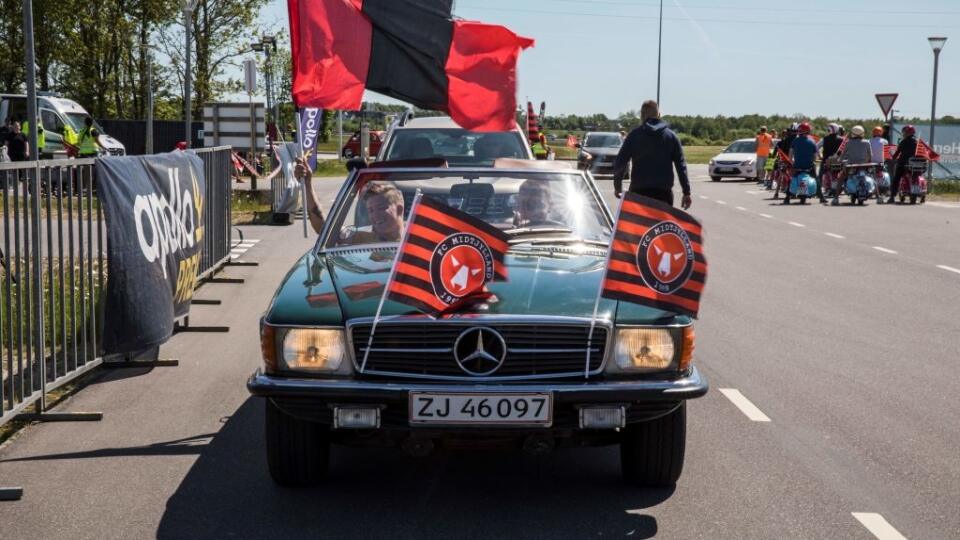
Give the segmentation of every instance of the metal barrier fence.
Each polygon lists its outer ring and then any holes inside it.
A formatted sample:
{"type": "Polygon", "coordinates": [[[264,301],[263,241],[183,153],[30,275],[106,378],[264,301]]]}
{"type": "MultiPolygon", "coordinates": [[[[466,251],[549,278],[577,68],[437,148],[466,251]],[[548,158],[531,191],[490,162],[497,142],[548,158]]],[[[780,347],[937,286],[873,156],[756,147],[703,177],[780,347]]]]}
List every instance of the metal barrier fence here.
{"type": "MultiPolygon", "coordinates": [[[[96,192],[95,159],[64,159],[35,162],[0,163],[0,267],[0,415],[0,426],[34,406],[39,414],[47,409],[46,394],[103,363],[99,337],[103,323],[103,300],[107,279],[107,226],[96,192]]],[[[210,276],[229,262],[232,236],[231,217],[230,146],[197,150],[203,162],[206,185],[203,248],[198,278],[210,276]]]]}

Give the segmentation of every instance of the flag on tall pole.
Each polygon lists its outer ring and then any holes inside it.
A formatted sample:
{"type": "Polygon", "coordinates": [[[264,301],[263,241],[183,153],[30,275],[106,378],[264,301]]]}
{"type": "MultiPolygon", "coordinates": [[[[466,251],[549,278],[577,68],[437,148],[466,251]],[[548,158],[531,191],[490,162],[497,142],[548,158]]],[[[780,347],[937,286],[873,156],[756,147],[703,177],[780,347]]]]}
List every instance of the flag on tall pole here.
{"type": "Polygon", "coordinates": [[[698,315],[700,299],[707,275],[707,263],[703,253],[702,227],[699,222],[685,212],[656,200],[626,191],[623,197],[609,256],[608,266],[602,285],[602,296],[695,317],[698,315]]]}
{"type": "Polygon", "coordinates": [[[533,40],[517,35],[505,27],[452,18],[452,0],[288,0],[293,66],[292,92],[296,106],[348,110],[359,110],[365,88],[411,103],[421,108],[447,111],[455,122],[466,129],[478,131],[498,131],[512,129],[516,124],[516,64],[520,51],[534,45],[533,40]]]}
{"type": "Polygon", "coordinates": [[[319,135],[322,113],[322,109],[314,108],[307,108],[299,111],[299,123],[297,135],[299,140],[302,156],[307,158],[311,171],[316,170],[316,165],[317,159],[316,150],[317,140],[319,135]]]}

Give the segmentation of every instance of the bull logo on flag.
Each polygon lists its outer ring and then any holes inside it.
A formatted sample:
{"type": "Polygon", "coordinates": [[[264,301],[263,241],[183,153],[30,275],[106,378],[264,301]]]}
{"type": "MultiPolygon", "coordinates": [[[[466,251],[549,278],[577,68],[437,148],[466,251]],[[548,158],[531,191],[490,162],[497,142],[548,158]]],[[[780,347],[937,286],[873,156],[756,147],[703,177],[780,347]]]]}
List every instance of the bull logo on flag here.
{"type": "Polygon", "coordinates": [[[457,233],[447,237],[435,248],[431,262],[431,274],[433,287],[437,297],[446,303],[451,304],[472,292],[480,289],[484,283],[494,279],[494,257],[488,245],[478,236],[467,233],[457,233]]]}
{"type": "Polygon", "coordinates": [[[637,266],[644,283],[649,287],[663,294],[672,294],[685,285],[693,271],[694,251],[689,237],[683,228],[672,222],[661,222],[649,229],[639,242],[637,253],[637,266]]]}

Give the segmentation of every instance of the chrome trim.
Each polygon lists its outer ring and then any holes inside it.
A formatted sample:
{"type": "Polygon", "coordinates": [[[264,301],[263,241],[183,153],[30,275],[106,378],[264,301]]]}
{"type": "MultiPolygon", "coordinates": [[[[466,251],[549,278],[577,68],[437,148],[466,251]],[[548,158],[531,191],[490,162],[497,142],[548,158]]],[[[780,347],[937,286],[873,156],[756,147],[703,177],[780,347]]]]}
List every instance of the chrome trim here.
{"type": "Polygon", "coordinates": [[[290,378],[267,375],[258,369],[247,380],[248,391],[258,396],[303,397],[315,396],[318,392],[338,396],[328,398],[331,402],[342,403],[344,398],[362,396],[380,399],[405,399],[408,393],[417,391],[443,393],[507,391],[526,392],[550,392],[557,396],[575,400],[582,397],[589,400],[602,399],[608,394],[619,402],[635,396],[623,396],[625,392],[643,392],[635,399],[693,399],[708,393],[708,383],[693,365],[688,372],[678,374],[677,378],[667,380],[631,379],[567,382],[552,384],[535,384],[511,386],[493,385],[477,378],[469,379],[474,384],[437,384],[403,381],[369,381],[352,379],[290,378]]]}
{"type": "MultiPolygon", "coordinates": [[[[586,347],[582,348],[566,348],[544,349],[512,348],[507,348],[509,354],[552,354],[577,353],[586,353],[587,351],[586,347]]],[[[600,348],[591,347],[591,352],[598,352],[600,348]]]]}
{"type": "MultiPolygon", "coordinates": [[[[424,315],[403,315],[383,317],[377,323],[378,327],[385,326],[424,324],[449,324],[481,326],[486,325],[523,325],[540,324],[550,326],[566,326],[589,327],[592,319],[585,317],[492,314],[486,315],[463,314],[455,314],[447,318],[437,319],[424,315]]],[[[353,364],[357,374],[383,376],[424,380],[489,382],[532,380],[583,377],[584,373],[583,369],[557,374],[496,376],[448,376],[415,374],[387,371],[366,370],[361,372],[356,358],[353,337],[353,327],[362,324],[372,324],[374,317],[358,317],[346,321],[345,334],[347,353],[353,364]]],[[[614,343],[615,326],[609,319],[596,319],[595,325],[605,329],[607,334],[604,355],[598,368],[587,373],[588,376],[599,375],[605,371],[614,343]]],[[[585,347],[578,351],[587,352],[585,347]]],[[[662,328],[666,326],[652,326],[662,328]]]]}
{"type": "MultiPolygon", "coordinates": [[[[374,347],[369,349],[370,353],[371,352],[398,353],[428,353],[441,354],[453,352],[453,348],[412,348],[408,349],[400,348],[378,348],[374,347]]],[[[368,350],[368,347],[360,347],[359,350],[365,352],[368,350]]]]}

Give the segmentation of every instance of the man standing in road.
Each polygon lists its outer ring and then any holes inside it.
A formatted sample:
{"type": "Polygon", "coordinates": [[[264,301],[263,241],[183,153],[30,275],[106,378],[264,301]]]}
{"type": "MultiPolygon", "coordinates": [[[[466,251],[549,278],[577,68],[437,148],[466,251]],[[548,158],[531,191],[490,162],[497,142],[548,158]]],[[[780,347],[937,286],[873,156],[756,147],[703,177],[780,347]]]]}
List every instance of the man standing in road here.
{"type": "Polygon", "coordinates": [[[766,126],[761,126],[760,130],[756,138],[756,162],[757,184],[762,184],[765,180],[766,173],[765,169],[767,160],[771,149],[773,138],[769,133],[766,126]]]}
{"type": "Polygon", "coordinates": [[[623,143],[614,164],[614,185],[615,195],[619,198],[622,194],[622,180],[628,165],[632,163],[631,179],[629,191],[656,199],[673,206],[673,191],[674,177],[671,167],[675,168],[683,193],[681,205],[684,211],[691,206],[690,186],[682,146],[678,137],[661,118],[657,101],[649,100],[643,103],[641,109],[641,125],[630,132],[623,143]]]}

